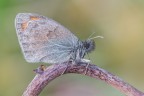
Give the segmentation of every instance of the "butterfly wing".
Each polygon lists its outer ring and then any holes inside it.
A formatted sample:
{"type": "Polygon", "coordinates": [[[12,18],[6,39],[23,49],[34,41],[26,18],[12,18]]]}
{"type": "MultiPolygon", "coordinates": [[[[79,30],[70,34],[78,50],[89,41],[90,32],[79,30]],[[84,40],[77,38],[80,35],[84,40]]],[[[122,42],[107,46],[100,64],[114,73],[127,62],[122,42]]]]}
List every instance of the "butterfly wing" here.
{"type": "Polygon", "coordinates": [[[17,34],[22,51],[26,60],[26,61],[34,63],[35,62],[39,62],[54,63],[58,63],[63,62],[69,60],[71,55],[71,51],[73,50],[76,45],[78,41],[78,38],[67,29],[55,21],[44,16],[38,15],[39,14],[27,13],[19,13],[16,17],[15,21],[15,25],[17,34]]]}

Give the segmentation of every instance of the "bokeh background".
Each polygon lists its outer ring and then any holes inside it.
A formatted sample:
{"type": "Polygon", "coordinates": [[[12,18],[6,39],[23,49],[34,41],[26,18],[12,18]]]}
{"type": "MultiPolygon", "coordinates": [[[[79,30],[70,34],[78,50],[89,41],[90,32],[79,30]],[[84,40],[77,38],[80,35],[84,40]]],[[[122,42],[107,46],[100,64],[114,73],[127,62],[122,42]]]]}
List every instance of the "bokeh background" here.
{"type": "MultiPolygon", "coordinates": [[[[104,36],[104,39],[95,39],[96,45],[96,50],[89,54],[92,62],[93,63],[105,69],[118,76],[138,89],[144,92],[144,0],[0,0],[0,96],[21,96],[23,92],[29,83],[35,75],[32,70],[37,68],[41,64],[30,64],[25,61],[21,52],[15,30],[14,22],[16,14],[25,12],[36,13],[49,17],[55,20],[63,25],[74,33],[78,37],[82,40],[86,39],[94,32],[96,32],[95,36],[99,35],[104,36]]],[[[42,92],[39,96],[126,96],[120,92],[107,84],[99,80],[94,79],[83,75],[71,74],[67,74],[56,79],[51,82],[42,92]]]]}

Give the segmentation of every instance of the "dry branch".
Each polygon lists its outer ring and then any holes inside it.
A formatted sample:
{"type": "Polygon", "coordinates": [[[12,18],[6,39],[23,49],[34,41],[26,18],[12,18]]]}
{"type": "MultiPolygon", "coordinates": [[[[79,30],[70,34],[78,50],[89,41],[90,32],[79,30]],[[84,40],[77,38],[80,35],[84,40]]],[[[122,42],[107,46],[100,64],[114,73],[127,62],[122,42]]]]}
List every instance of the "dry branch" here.
{"type": "Polygon", "coordinates": [[[82,74],[89,76],[93,78],[99,79],[109,84],[115,88],[119,90],[123,93],[128,96],[144,96],[144,93],[141,92],[129,84],[123,81],[123,80],[116,76],[97,66],[93,64],[89,64],[86,71],[86,69],[87,63],[81,62],[78,64],[70,64],[70,61],[68,65],[68,63],[56,64],[52,65],[48,67],[43,71],[42,69],[40,73],[41,74],[37,74],[28,86],[23,94],[23,96],[38,96],[40,93],[48,83],[57,77],[61,76],[61,74],[73,73],[82,74]]]}

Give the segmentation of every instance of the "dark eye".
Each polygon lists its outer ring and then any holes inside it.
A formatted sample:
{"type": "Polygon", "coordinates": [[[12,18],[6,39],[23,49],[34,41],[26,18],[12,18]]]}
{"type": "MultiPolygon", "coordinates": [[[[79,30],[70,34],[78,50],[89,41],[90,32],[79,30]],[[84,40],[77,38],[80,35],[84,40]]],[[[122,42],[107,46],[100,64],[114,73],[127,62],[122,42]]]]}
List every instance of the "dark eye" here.
{"type": "Polygon", "coordinates": [[[89,49],[90,45],[89,43],[85,43],[84,46],[86,49],[89,49]]]}
{"type": "Polygon", "coordinates": [[[94,50],[95,46],[95,44],[93,40],[87,40],[83,42],[83,45],[86,50],[86,52],[92,52],[90,51],[94,50]]]}

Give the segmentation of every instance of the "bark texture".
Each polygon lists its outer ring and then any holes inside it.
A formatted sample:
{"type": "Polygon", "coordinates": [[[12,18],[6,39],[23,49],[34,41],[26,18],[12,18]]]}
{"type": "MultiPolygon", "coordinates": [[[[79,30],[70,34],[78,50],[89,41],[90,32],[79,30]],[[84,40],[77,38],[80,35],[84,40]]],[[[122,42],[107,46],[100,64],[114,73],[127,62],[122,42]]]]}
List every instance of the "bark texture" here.
{"type": "Polygon", "coordinates": [[[23,94],[23,96],[38,96],[40,93],[48,83],[57,77],[68,73],[72,73],[81,74],[89,76],[93,78],[99,79],[107,83],[123,93],[128,96],[144,96],[144,93],[138,90],[129,84],[123,81],[123,80],[107,71],[93,64],[89,64],[89,66],[87,66],[87,63],[81,62],[78,64],[72,64],[67,62],[65,63],[59,64],[55,64],[50,66],[45,69],[42,66],[35,70],[36,72],[37,73],[38,73],[30,83],[26,89],[23,94]]]}

